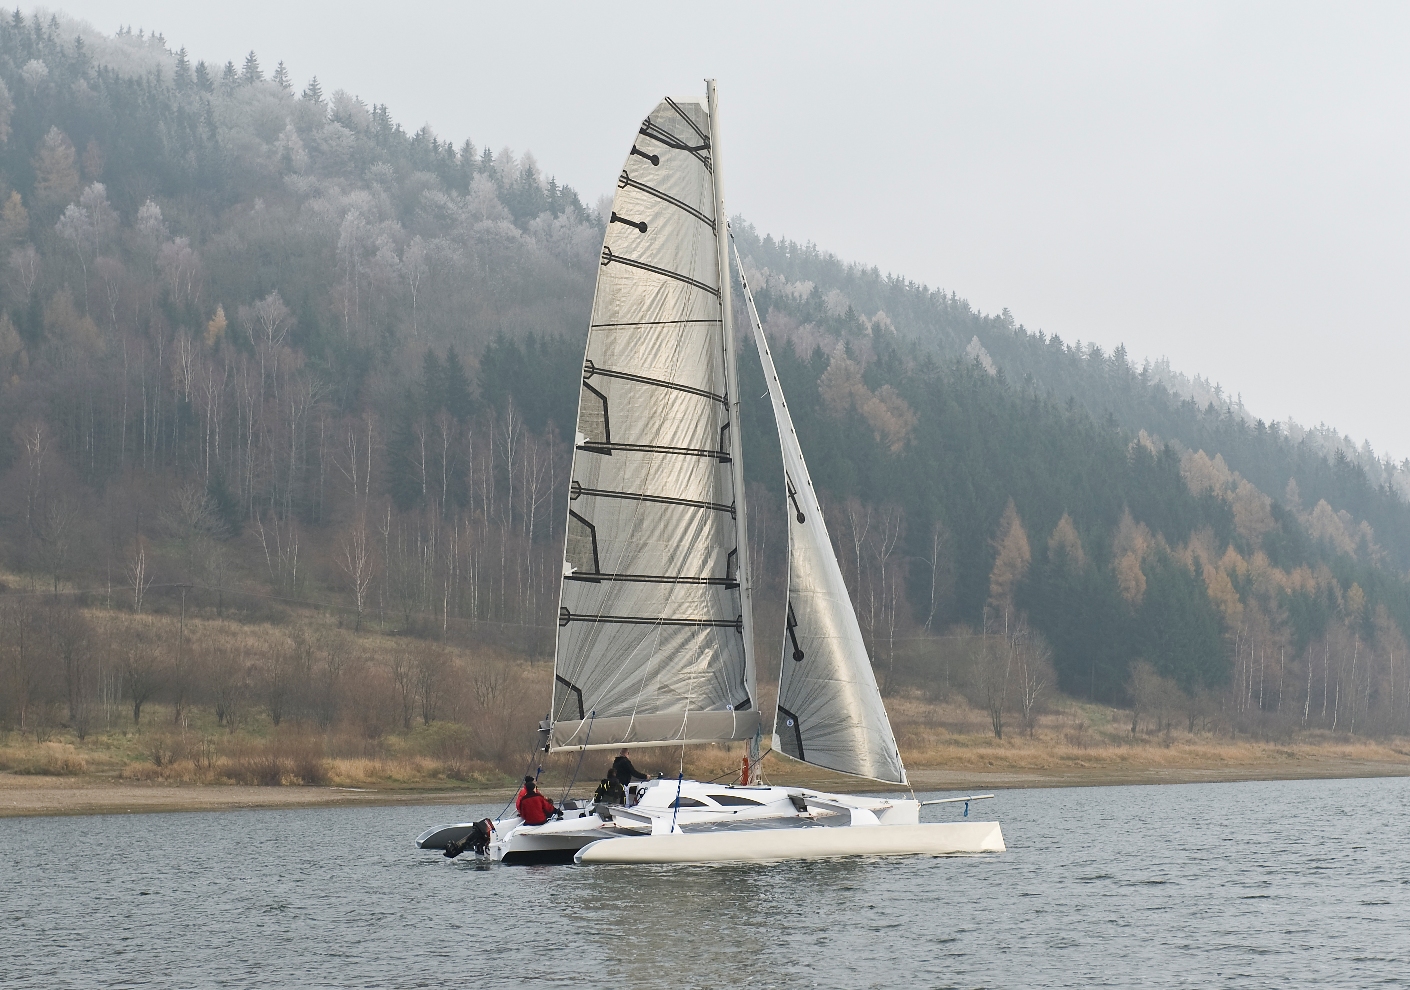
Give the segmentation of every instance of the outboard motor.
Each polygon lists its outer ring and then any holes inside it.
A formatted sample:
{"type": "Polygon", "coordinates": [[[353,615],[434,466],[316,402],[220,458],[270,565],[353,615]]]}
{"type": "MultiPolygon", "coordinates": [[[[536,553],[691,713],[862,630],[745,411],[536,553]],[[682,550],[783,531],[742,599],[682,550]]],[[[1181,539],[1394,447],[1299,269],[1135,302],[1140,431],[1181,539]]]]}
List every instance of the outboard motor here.
{"type": "Polygon", "coordinates": [[[456,858],[468,849],[473,851],[478,857],[487,855],[493,829],[493,825],[490,819],[483,819],[474,823],[469,833],[458,841],[454,840],[448,843],[444,851],[444,856],[448,858],[456,858]]]}

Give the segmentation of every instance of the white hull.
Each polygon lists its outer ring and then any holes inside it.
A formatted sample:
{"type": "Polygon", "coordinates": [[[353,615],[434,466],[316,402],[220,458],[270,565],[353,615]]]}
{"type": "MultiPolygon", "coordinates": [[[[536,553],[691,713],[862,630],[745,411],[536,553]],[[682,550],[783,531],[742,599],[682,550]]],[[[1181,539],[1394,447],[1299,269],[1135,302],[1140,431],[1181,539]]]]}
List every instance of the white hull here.
{"type": "Polygon", "coordinates": [[[583,864],[717,863],[722,862],[776,862],[790,860],[810,860],[858,856],[938,856],[1002,852],[1006,851],[999,822],[945,823],[745,830],[725,832],[658,835],[595,841],[578,852],[573,861],[583,864]]]}
{"type": "MultiPolygon", "coordinates": [[[[530,827],[514,816],[496,821],[486,857],[494,862],[660,863],[769,862],[860,856],[936,856],[1004,852],[1005,846],[998,822],[919,823],[920,805],[914,800],[832,794],[801,788],[769,787],[736,787],[692,781],[655,780],[632,788],[632,805],[604,808],[601,814],[579,809],[568,810],[563,820],[530,827]]],[[[418,848],[441,850],[470,831],[470,822],[430,829],[417,839],[418,848]]]]}

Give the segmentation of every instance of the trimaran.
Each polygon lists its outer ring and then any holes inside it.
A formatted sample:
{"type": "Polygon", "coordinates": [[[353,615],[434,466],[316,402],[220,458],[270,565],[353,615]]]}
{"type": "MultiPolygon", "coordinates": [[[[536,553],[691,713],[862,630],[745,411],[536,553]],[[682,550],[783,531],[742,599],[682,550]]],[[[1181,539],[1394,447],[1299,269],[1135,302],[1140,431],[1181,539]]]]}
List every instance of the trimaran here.
{"type": "MultiPolygon", "coordinates": [[[[562,753],[747,741],[748,757],[736,784],[660,778],[631,786],[626,804],[567,807],[563,819],[530,826],[515,816],[435,827],[418,838],[417,846],[456,854],[468,845],[490,860],[654,863],[807,859],[854,855],[935,855],[1004,851],[998,822],[920,823],[917,799],[856,796],[757,782],[764,728],[757,695],[729,250],[715,84],[707,80],[706,102],[664,99],[642,123],[620,174],[603,245],[582,376],[568,509],[551,713],[540,727],[541,750],[562,753]]],[[[906,788],[910,786],[736,248],[735,258],[780,437],[789,522],[787,614],[772,749],[802,763],[906,788]]]]}

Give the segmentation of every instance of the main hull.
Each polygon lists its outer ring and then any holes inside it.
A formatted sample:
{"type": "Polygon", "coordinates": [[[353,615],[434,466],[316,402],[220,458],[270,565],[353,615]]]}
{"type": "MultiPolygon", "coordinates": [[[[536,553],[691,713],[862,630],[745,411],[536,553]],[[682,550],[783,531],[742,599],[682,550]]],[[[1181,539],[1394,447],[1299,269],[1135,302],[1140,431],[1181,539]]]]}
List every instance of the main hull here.
{"type": "MultiPolygon", "coordinates": [[[[496,821],[485,855],[492,861],[508,863],[642,863],[771,862],[861,856],[938,856],[1005,852],[1002,830],[997,822],[919,823],[920,803],[911,799],[832,794],[805,788],[758,786],[747,787],[659,779],[631,787],[630,805],[596,806],[590,810],[568,805],[563,819],[532,826],[512,817],[496,821]]],[[[469,833],[471,822],[430,828],[417,839],[418,848],[443,850],[469,833]]]]}
{"type": "Polygon", "coordinates": [[[590,843],[577,853],[573,861],[582,864],[625,864],[753,862],[765,863],[792,860],[810,860],[860,856],[938,856],[1005,852],[1001,826],[996,822],[947,823],[774,829],[766,828],[691,834],[675,834],[605,839],[590,843]]]}

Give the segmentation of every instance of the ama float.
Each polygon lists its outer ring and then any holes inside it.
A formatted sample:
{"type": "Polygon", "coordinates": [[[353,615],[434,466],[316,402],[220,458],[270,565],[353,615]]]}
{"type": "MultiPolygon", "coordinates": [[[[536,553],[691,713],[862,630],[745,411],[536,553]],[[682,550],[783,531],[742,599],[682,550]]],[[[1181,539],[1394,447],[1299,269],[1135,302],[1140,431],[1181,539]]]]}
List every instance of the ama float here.
{"type": "MultiPolygon", "coordinates": [[[[757,695],[730,266],[731,244],[724,203],[719,114],[714,82],[706,82],[706,102],[665,99],[642,121],[620,174],[604,239],[583,368],[567,518],[551,712],[539,728],[541,748],[555,752],[747,742],[749,755],[736,785],[663,778],[630,786],[625,803],[564,808],[564,818],[531,826],[515,816],[441,826],[421,834],[416,845],[457,855],[464,849],[503,862],[648,863],[770,861],[864,855],[945,855],[1004,851],[998,822],[921,823],[915,797],[867,797],[756,783],[765,733],[757,695]]],[[[736,249],[750,325],[762,362],[780,440],[789,523],[786,625],[770,751],[804,763],[908,789],[908,779],[736,249]]]]}

